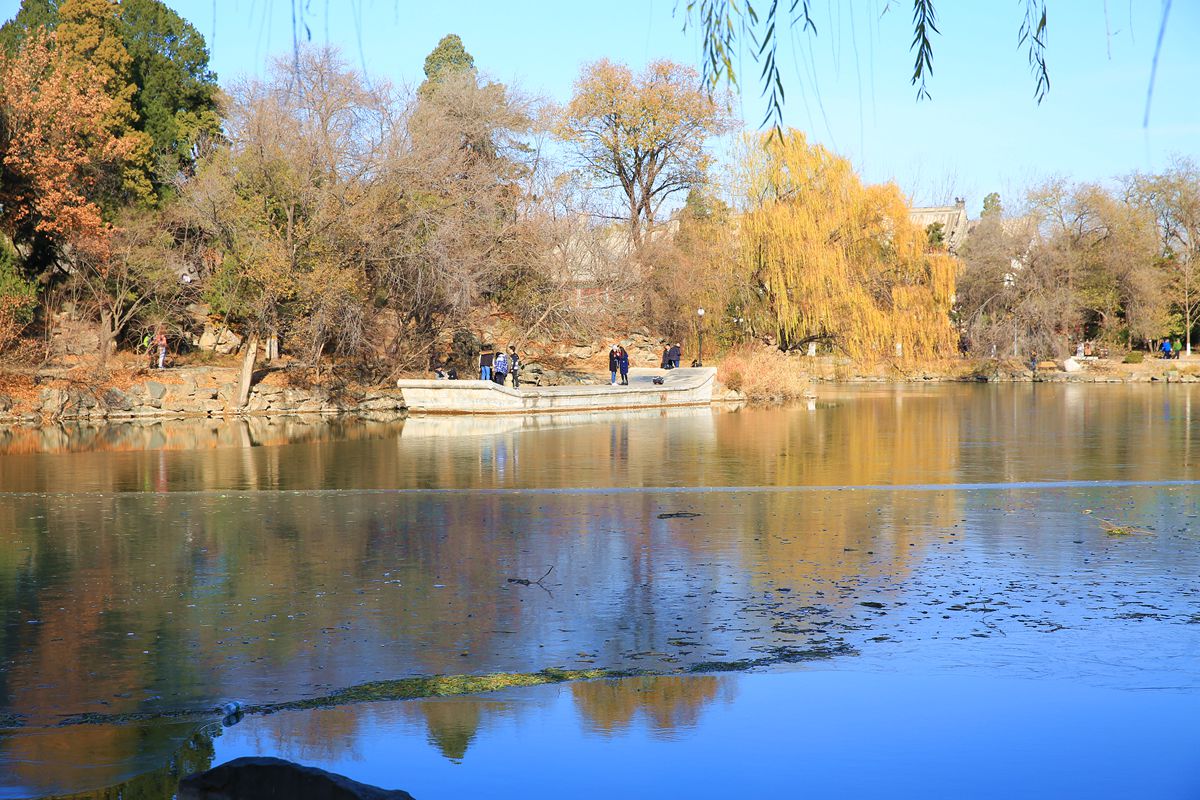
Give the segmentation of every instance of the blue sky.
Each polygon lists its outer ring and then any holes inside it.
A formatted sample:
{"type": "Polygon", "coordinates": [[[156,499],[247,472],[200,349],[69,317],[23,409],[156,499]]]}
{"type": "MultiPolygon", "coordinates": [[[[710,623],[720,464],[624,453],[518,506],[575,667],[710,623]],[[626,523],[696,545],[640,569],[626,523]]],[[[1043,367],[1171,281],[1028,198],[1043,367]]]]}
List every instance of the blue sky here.
{"type": "MultiPolygon", "coordinates": [[[[974,214],[984,194],[995,189],[1010,198],[1031,182],[1054,174],[1091,181],[1161,167],[1174,152],[1200,159],[1200,108],[1194,86],[1200,79],[1200,50],[1192,41],[1200,30],[1200,1],[1174,0],[1162,49],[1149,126],[1143,129],[1142,119],[1161,10],[1160,0],[1051,0],[1049,23],[1050,94],[1039,107],[1033,99],[1034,83],[1016,38],[1023,5],[1015,1],[940,0],[930,101],[917,102],[909,80],[913,58],[909,50],[911,4],[905,0],[815,1],[818,37],[799,33],[780,51],[788,98],[785,121],[851,159],[869,181],[894,179],[920,202],[965,195],[974,214]]],[[[398,83],[419,83],[423,59],[444,33],[459,33],[479,68],[494,78],[560,102],[567,100],[581,64],[604,56],[636,66],[660,57],[698,65],[699,47],[695,30],[682,31],[681,0],[508,0],[502,3],[479,0],[299,0],[313,41],[337,44],[354,63],[398,83]]],[[[245,73],[262,73],[269,57],[288,53],[292,45],[292,0],[166,0],[209,39],[214,66],[222,81],[245,73]]],[[[746,84],[739,104],[750,126],[761,122],[763,106],[757,92],[757,68],[748,56],[743,61],[746,84]]],[[[9,17],[18,0],[0,0],[9,17]]]]}

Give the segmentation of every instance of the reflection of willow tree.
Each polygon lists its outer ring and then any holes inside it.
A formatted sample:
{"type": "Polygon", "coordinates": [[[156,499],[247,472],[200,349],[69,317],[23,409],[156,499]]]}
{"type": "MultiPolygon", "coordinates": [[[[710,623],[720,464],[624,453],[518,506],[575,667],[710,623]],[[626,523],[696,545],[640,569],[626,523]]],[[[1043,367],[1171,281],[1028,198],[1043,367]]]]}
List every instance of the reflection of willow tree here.
{"type": "Polygon", "coordinates": [[[915,484],[956,480],[959,467],[961,403],[949,402],[943,394],[917,395],[886,392],[877,397],[865,396],[818,414],[782,414],[774,425],[757,424],[753,417],[732,417],[720,428],[721,446],[760,461],[764,482],[781,486],[831,486],[831,492],[777,493],[752,498],[743,503],[744,534],[764,566],[764,578],[800,587],[857,576],[902,575],[930,537],[958,522],[959,499],[955,491],[835,491],[840,486],[915,484]]]}
{"type": "Polygon", "coordinates": [[[680,727],[691,727],[695,725],[703,708],[713,702],[723,690],[728,698],[733,685],[721,676],[661,676],[616,680],[589,681],[576,683],[571,686],[572,695],[581,714],[585,716],[594,728],[608,734],[615,734],[628,728],[640,711],[654,732],[667,732],[680,727]]]}

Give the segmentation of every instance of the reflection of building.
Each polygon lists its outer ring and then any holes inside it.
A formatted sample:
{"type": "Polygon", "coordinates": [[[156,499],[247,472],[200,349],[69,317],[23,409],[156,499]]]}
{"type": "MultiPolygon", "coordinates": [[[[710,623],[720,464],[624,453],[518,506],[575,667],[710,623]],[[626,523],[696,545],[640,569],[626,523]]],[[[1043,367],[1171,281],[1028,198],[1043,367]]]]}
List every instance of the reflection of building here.
{"type": "Polygon", "coordinates": [[[956,254],[968,235],[970,226],[964,200],[957,197],[953,206],[915,207],[909,210],[910,221],[927,231],[930,225],[940,224],[944,243],[951,254],[956,254]]]}

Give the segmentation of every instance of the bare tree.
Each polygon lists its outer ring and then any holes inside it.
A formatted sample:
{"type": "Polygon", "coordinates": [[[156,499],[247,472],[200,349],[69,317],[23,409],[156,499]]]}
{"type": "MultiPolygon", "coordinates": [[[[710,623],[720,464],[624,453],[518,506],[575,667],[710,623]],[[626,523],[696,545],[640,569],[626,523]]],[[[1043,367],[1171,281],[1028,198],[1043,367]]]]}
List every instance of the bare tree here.
{"type": "Polygon", "coordinates": [[[958,283],[957,309],[960,326],[973,351],[981,355],[1017,356],[1032,352],[1063,354],[1071,343],[1087,338],[1103,338],[1121,344],[1141,342],[1162,333],[1165,317],[1152,219],[1142,210],[1095,184],[1072,185],[1055,179],[1029,192],[1027,213],[1010,217],[998,208],[981,218],[961,252],[966,265],[958,283]]]}
{"type": "Polygon", "coordinates": [[[1193,160],[1177,156],[1167,170],[1159,174],[1135,174],[1126,179],[1126,188],[1132,201],[1147,208],[1153,213],[1157,225],[1167,292],[1174,311],[1179,317],[1187,351],[1191,354],[1194,330],[1200,315],[1200,169],[1193,160]]]}
{"type": "Polygon", "coordinates": [[[581,172],[599,181],[597,189],[614,191],[623,201],[624,213],[619,218],[627,224],[632,245],[639,251],[645,242],[645,233],[653,228],[664,203],[674,195],[704,182],[709,160],[704,144],[712,137],[731,131],[733,122],[725,107],[705,92],[696,70],[666,61],[653,62],[638,76],[626,66],[603,60],[585,67],[575,87],[575,94],[565,111],[558,133],[574,146],[581,172]]]}

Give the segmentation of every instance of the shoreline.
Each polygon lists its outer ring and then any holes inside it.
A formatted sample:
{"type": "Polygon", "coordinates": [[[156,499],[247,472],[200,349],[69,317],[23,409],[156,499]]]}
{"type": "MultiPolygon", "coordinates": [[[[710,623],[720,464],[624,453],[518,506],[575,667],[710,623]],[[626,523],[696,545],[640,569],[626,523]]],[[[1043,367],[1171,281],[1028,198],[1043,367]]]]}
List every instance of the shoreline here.
{"type": "MultiPolygon", "coordinates": [[[[373,421],[401,420],[410,413],[401,388],[290,384],[284,370],[266,372],[254,386],[246,408],[236,408],[237,374],[234,368],[201,366],[161,370],[138,369],[116,370],[103,378],[54,370],[28,375],[0,374],[0,427],[43,426],[61,422],[118,422],[193,419],[229,420],[296,416],[318,418],[360,417],[373,421]]],[[[1046,361],[1036,373],[1009,363],[959,362],[960,370],[933,369],[899,373],[895,367],[868,369],[831,361],[809,364],[796,376],[814,386],[892,385],[899,386],[940,383],[1154,384],[1200,384],[1200,358],[1165,363],[1155,358],[1139,364],[1108,363],[1068,372],[1046,361]]],[[[718,382],[712,403],[749,402],[753,405],[776,405],[787,398],[753,399],[718,382]]]]}

